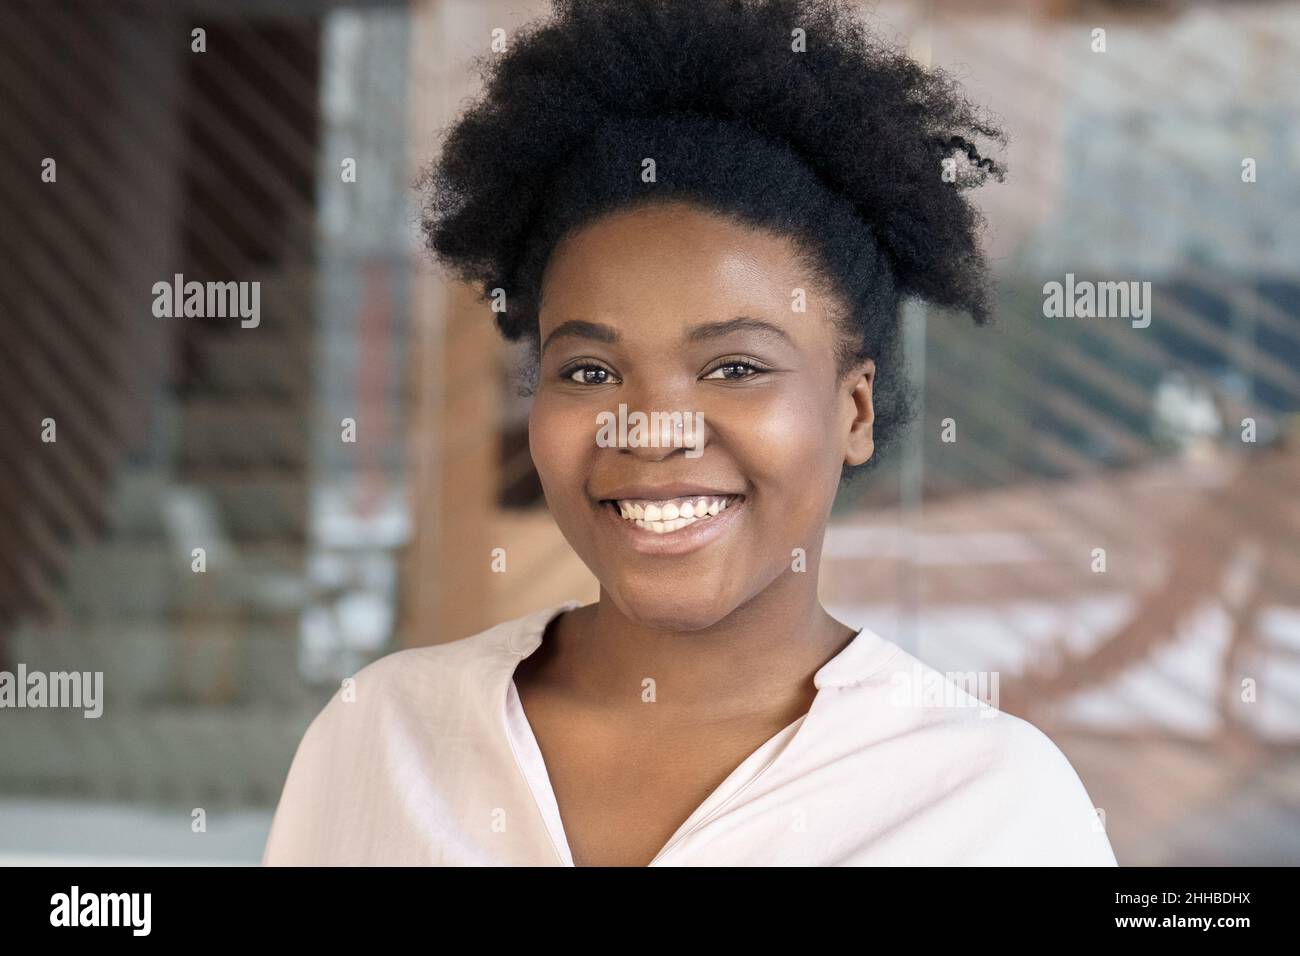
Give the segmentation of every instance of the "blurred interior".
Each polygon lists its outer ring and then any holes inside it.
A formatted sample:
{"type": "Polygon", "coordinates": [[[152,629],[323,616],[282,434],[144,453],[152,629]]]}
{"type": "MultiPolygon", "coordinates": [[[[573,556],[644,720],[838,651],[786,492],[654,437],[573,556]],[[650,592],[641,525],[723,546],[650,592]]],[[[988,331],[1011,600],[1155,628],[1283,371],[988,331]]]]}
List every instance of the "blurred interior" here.
{"type": "MultiPolygon", "coordinates": [[[[0,530],[0,669],[104,671],[105,716],[55,710],[0,710],[0,861],[256,863],[296,742],[340,680],[389,650],[458,638],[549,604],[596,597],[596,583],[550,522],[526,446],[527,405],[512,374],[515,358],[470,290],[446,282],[419,247],[413,181],[476,81],[470,59],[546,7],[536,0],[12,2],[0,40],[1,353],[0,530]],[[154,317],[152,285],[180,273],[187,279],[261,281],[262,320],[154,317]],[[510,573],[491,573],[490,551],[508,546],[510,573]],[[57,157],[57,182],[40,181],[41,158],[57,157]],[[57,421],[57,443],[40,440],[44,419],[57,421]],[[190,829],[195,807],[207,811],[207,832],[190,829]],[[194,547],[205,548],[207,571],[192,572],[194,547]],[[193,29],[205,30],[206,51],[191,51],[193,29]]],[[[1300,219],[1300,3],[875,3],[879,32],[905,40],[916,57],[952,70],[1010,131],[1008,182],[978,189],[999,291],[999,325],[985,331],[913,303],[906,312],[909,372],[924,390],[924,416],[904,448],[838,502],[823,562],[822,599],[846,623],[869,626],[943,671],[999,671],[1001,707],[1035,722],[1065,750],[1101,810],[1120,864],[1300,863],[1300,219]],[[1042,287],[1065,277],[1150,280],[1156,302],[1148,329],[1121,319],[1044,318],[1042,287]],[[1090,51],[1095,27],[1107,30],[1108,53],[1090,51]],[[1257,181],[1242,182],[1244,157],[1257,160],[1257,181]]]]}

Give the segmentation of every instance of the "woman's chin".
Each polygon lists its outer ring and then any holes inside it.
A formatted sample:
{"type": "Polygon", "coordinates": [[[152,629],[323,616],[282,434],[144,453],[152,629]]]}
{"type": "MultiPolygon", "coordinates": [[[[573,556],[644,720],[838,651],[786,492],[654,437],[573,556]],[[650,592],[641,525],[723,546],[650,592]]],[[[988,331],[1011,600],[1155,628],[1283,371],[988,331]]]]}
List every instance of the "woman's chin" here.
{"type": "Polygon", "coordinates": [[[715,625],[733,611],[735,607],[716,593],[693,595],[660,590],[655,593],[615,593],[611,594],[624,616],[644,628],[661,631],[684,632],[701,630],[715,625]]]}

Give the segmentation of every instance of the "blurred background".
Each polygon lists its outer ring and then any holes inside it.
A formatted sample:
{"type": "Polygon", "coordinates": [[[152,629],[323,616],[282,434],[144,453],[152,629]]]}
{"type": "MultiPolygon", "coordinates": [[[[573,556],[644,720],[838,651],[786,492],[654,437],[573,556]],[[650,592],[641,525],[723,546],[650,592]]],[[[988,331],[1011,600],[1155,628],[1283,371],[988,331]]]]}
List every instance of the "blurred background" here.
{"type": "MultiPolygon", "coordinates": [[[[511,375],[516,360],[469,289],[446,282],[419,248],[412,183],[478,79],[470,60],[547,8],[537,0],[424,0],[338,3],[321,0],[3,0],[0,67],[0,670],[104,672],[104,716],[54,709],[0,710],[0,862],[256,863],[297,741],[343,677],[390,650],[462,637],[549,604],[596,597],[596,584],[551,524],[526,447],[527,404],[511,375]],[[260,325],[229,318],[155,318],[152,285],[185,280],[261,282],[260,325]],[[490,549],[509,547],[510,574],[491,574],[490,549]]],[[[986,331],[914,304],[906,312],[909,372],[924,389],[924,414],[907,446],[838,502],[823,562],[823,602],[846,623],[869,626],[943,671],[997,670],[1001,707],[1038,723],[1068,755],[1101,810],[1120,864],[1300,864],[1300,3],[950,1],[871,3],[877,30],[953,73],[1009,130],[1009,181],[977,190],[1001,297],[999,325],[986,331]],[[1075,279],[1152,283],[1150,327],[1121,318],[1047,318],[1043,285],[1075,279]]]]}

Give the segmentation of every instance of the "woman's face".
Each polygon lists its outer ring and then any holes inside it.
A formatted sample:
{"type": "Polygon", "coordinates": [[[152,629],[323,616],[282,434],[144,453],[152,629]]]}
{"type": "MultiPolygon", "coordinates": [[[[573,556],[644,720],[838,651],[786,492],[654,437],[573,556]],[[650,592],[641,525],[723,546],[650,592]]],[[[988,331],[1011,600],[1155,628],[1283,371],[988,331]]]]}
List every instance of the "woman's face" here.
{"type": "Polygon", "coordinates": [[[871,455],[871,362],[844,378],[837,378],[835,306],[786,238],[741,225],[695,206],[676,202],[612,214],[564,239],[548,261],[539,318],[542,347],[539,382],[530,417],[530,446],[550,510],[566,538],[625,616],[650,628],[693,631],[720,621],[787,574],[815,592],[818,557],[843,464],[860,464],[871,455]],[[636,413],[674,413],[682,414],[660,430],[635,431],[636,413]],[[806,573],[794,571],[796,547],[806,554],[806,573]]]}

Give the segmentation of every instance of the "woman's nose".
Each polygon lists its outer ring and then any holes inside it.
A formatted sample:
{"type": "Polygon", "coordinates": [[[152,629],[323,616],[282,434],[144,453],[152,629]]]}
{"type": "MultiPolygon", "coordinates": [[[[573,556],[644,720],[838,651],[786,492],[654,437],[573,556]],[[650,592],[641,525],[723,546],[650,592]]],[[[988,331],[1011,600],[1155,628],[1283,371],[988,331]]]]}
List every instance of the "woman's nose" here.
{"type": "Polygon", "coordinates": [[[685,454],[689,457],[696,457],[702,452],[705,436],[703,411],[693,407],[681,389],[661,386],[622,391],[620,407],[614,411],[619,421],[620,450],[649,461],[662,460],[674,454],[685,454]]]}

